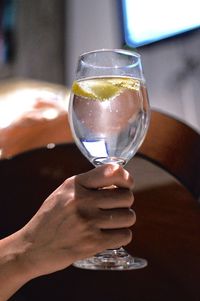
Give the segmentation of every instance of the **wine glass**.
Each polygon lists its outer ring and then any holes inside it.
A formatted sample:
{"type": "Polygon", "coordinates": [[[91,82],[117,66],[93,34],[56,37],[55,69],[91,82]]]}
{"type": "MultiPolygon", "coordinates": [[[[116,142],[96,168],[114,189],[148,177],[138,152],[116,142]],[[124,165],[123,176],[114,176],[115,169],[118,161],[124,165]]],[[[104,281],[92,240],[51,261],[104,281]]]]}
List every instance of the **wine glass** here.
{"type": "MultiPolygon", "coordinates": [[[[106,163],[125,165],[134,155],[142,143],[148,128],[150,115],[150,111],[145,81],[142,70],[140,55],[134,52],[118,49],[103,49],[82,54],[79,58],[76,75],[76,79],[72,86],[69,107],[69,123],[76,143],[83,155],[96,167],[106,163]]],[[[132,257],[122,247],[115,250],[107,250],[90,258],[75,262],[74,266],[87,269],[106,270],[125,270],[141,268],[147,266],[147,261],[144,259],[132,257]]]]}

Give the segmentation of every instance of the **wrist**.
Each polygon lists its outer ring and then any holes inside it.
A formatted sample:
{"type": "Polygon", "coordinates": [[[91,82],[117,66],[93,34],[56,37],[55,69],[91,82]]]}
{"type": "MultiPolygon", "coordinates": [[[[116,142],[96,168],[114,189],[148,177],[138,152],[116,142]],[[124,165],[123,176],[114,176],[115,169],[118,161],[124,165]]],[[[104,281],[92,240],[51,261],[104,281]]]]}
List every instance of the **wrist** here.
{"type": "Polygon", "coordinates": [[[11,296],[21,287],[27,282],[31,279],[31,274],[26,263],[26,253],[28,248],[26,244],[23,240],[23,236],[21,230],[1,240],[0,241],[0,300],[7,300],[11,296]]]}
{"type": "Polygon", "coordinates": [[[31,278],[31,274],[29,270],[28,265],[26,262],[27,253],[28,247],[27,243],[25,242],[23,238],[23,234],[21,230],[9,236],[4,239],[0,240],[0,266],[4,269],[5,269],[7,275],[9,273],[13,278],[14,279],[18,279],[18,282],[24,283],[30,280],[31,278]]]}

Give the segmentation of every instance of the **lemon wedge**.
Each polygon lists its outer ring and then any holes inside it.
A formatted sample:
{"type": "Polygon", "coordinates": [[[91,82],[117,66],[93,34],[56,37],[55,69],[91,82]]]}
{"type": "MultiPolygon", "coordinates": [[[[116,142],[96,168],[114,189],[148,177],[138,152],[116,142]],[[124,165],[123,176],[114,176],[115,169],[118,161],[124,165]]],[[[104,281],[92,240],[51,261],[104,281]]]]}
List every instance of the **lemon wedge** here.
{"type": "Polygon", "coordinates": [[[127,78],[98,78],[94,79],[89,79],[81,81],[75,81],[72,86],[72,91],[75,95],[79,96],[96,100],[109,100],[115,97],[121,93],[124,89],[139,90],[140,86],[140,81],[135,79],[127,78]]]}
{"type": "Polygon", "coordinates": [[[120,88],[128,89],[138,91],[140,88],[140,81],[138,79],[130,78],[116,78],[108,80],[114,85],[120,88]]]}

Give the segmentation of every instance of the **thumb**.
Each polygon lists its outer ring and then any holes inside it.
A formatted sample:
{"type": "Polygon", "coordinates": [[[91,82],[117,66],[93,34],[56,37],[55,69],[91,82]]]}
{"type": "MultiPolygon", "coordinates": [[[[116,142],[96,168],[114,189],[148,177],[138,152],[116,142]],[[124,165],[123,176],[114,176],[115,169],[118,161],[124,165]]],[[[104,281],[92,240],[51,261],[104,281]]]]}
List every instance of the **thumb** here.
{"type": "Polygon", "coordinates": [[[93,169],[85,173],[76,176],[76,179],[75,177],[77,183],[85,188],[90,189],[96,189],[100,188],[107,187],[114,185],[121,188],[133,189],[134,184],[132,176],[121,166],[116,164],[107,164],[100,166],[93,169]]]}

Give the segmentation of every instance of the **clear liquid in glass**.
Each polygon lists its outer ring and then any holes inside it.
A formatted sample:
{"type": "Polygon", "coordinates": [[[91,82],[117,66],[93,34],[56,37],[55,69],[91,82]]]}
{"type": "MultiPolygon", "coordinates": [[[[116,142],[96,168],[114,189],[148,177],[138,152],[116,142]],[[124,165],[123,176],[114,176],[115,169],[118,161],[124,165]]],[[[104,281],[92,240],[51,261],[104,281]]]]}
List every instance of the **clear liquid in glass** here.
{"type": "Polygon", "coordinates": [[[143,141],[148,127],[149,116],[147,94],[145,84],[141,80],[127,77],[98,77],[79,81],[74,83],[74,93],[71,94],[71,104],[70,111],[72,130],[77,144],[82,152],[90,161],[95,166],[108,163],[117,163],[123,165],[134,155],[143,141]]]}

